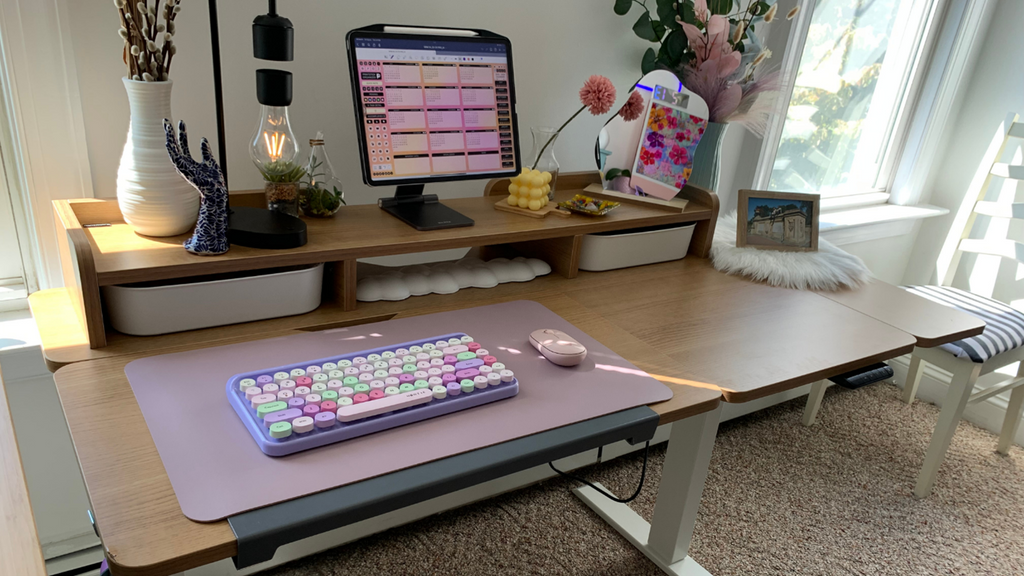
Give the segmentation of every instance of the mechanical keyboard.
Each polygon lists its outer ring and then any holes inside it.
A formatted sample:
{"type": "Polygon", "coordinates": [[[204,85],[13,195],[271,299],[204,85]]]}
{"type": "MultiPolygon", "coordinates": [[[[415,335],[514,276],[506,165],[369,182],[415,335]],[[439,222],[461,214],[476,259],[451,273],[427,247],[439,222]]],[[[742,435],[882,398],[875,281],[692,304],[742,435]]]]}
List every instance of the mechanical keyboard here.
{"type": "Polygon", "coordinates": [[[357,437],[515,396],[520,386],[513,372],[471,337],[463,333],[454,333],[337,356],[238,374],[228,380],[226,390],[229,402],[263,452],[271,456],[281,456],[357,437]]]}

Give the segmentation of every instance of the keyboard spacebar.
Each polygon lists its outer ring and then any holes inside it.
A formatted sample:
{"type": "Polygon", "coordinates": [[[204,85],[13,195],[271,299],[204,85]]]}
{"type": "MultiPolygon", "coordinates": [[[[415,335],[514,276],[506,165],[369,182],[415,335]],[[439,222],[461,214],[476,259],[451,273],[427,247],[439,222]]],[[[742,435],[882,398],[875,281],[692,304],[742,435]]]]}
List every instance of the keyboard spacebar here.
{"type": "Polygon", "coordinates": [[[413,391],[356,404],[337,409],[337,420],[341,422],[349,422],[417,405],[428,403],[434,398],[431,390],[425,388],[413,391]]]}

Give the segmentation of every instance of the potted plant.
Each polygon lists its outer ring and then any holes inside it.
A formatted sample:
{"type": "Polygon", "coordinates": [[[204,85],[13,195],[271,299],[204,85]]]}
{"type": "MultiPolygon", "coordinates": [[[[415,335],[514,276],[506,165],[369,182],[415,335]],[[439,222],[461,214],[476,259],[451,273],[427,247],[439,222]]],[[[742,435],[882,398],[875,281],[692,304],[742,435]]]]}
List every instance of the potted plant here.
{"type": "Polygon", "coordinates": [[[275,160],[256,165],[265,179],[265,191],[268,208],[277,211],[294,216],[298,216],[298,202],[300,182],[306,176],[306,170],[301,166],[290,160],[275,160]]]}
{"type": "Polygon", "coordinates": [[[323,218],[332,217],[345,202],[340,180],[336,177],[332,166],[325,149],[322,131],[318,132],[315,139],[310,140],[311,151],[308,165],[306,169],[307,180],[301,190],[299,199],[300,207],[304,215],[323,218]]]}
{"type": "MultiPolygon", "coordinates": [[[[721,145],[728,123],[738,123],[762,138],[778,92],[778,72],[765,72],[764,66],[772,52],[763,46],[754,29],[763,22],[768,24],[780,14],[777,0],[614,0],[615,14],[626,15],[636,4],[643,10],[631,28],[638,37],[658,45],[658,49],[648,48],[640,61],[643,75],[658,68],[673,71],[688,89],[701,97],[708,106],[710,115],[708,124],[694,155],[693,170],[689,182],[713,190],[717,188],[721,145]]],[[[796,4],[784,16],[793,19],[800,10],[796,4]]]]}

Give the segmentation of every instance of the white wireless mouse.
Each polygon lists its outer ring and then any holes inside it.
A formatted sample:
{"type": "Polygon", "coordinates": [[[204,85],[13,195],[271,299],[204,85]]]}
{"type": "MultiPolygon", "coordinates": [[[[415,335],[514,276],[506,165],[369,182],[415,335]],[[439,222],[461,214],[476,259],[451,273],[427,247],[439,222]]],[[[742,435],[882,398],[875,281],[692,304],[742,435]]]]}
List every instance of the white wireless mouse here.
{"type": "Polygon", "coordinates": [[[551,329],[540,329],[531,333],[530,342],[549,361],[560,366],[574,366],[579,364],[586,358],[587,350],[583,345],[562,331],[551,329]]]}

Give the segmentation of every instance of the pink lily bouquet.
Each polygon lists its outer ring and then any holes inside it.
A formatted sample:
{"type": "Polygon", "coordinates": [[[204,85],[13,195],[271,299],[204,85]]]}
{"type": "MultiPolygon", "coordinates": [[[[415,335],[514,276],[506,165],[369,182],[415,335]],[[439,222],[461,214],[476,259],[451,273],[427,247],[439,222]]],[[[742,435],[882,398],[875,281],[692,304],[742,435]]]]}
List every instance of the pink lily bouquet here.
{"type": "MultiPolygon", "coordinates": [[[[709,121],[721,123],[739,123],[757,135],[763,135],[774,106],[779,85],[777,72],[766,72],[763,65],[771,56],[771,51],[763,47],[755,29],[762,22],[770,22],[778,16],[779,4],[772,0],[615,0],[614,11],[623,16],[636,4],[644,10],[632,28],[636,35],[660,46],[657,50],[649,47],[642,59],[641,68],[644,74],[659,68],[671,70],[681,78],[684,86],[704,99],[709,109],[709,121]],[[655,5],[656,14],[652,14],[647,2],[655,5]]],[[[794,18],[800,9],[795,5],[785,16],[788,20],[794,18]]]]}

